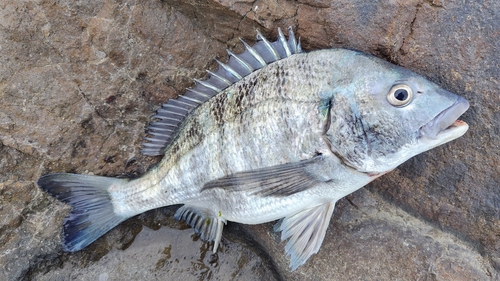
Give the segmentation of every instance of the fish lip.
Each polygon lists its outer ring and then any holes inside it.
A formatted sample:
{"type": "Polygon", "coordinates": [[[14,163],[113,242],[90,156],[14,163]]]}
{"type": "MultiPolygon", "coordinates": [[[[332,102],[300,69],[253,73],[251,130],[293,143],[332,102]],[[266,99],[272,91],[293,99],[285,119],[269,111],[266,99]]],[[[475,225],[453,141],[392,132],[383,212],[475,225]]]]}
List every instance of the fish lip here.
{"type": "Polygon", "coordinates": [[[450,106],[442,111],[431,120],[419,129],[420,136],[432,139],[437,139],[446,134],[446,135],[453,134],[456,130],[460,137],[468,128],[468,124],[458,119],[469,107],[469,102],[465,99],[461,97],[457,97],[459,98],[450,106]]]}

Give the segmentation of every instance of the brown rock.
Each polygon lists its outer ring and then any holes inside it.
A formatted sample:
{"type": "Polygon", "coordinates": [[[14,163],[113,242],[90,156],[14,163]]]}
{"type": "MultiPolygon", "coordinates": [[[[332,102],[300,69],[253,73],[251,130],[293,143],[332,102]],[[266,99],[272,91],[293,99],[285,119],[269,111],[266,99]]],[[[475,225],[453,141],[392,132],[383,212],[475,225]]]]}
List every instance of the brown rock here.
{"type": "Polygon", "coordinates": [[[457,280],[485,280],[492,279],[492,275],[495,271],[469,243],[462,241],[454,235],[441,231],[434,226],[409,214],[393,204],[385,202],[380,196],[365,189],[361,189],[338,203],[323,244],[319,252],[295,272],[290,272],[288,268],[289,260],[283,254],[284,242],[280,243],[279,234],[269,234],[272,224],[267,224],[267,229],[260,226],[244,226],[254,239],[262,244],[263,248],[267,249],[281,277],[285,280],[457,280]]]}
{"type": "Polygon", "coordinates": [[[202,270],[184,270],[181,278],[189,280],[201,277],[226,280],[262,276],[272,280],[398,279],[405,280],[428,279],[444,280],[499,279],[500,222],[499,207],[500,160],[499,56],[500,4],[490,0],[476,2],[412,1],[369,2],[363,1],[221,1],[148,0],[142,4],[105,1],[78,3],[53,1],[25,2],[8,0],[0,5],[0,263],[5,265],[0,271],[0,279],[98,279],[156,278],[176,275],[174,253],[201,266],[202,270]],[[225,58],[225,48],[239,48],[238,37],[251,41],[257,28],[272,39],[278,28],[292,25],[307,50],[331,47],[354,48],[382,57],[424,75],[449,90],[465,97],[472,103],[464,118],[471,128],[464,137],[414,158],[362,190],[339,202],[322,247],[305,265],[290,274],[283,243],[269,225],[227,227],[218,266],[207,255],[198,264],[204,243],[193,241],[194,253],[173,248],[180,239],[185,239],[184,225],[171,221],[172,208],[163,208],[127,221],[81,252],[70,254],[60,251],[60,226],[68,208],[43,193],[34,183],[40,175],[50,172],[71,172],[121,176],[138,176],[159,160],[139,155],[139,147],[149,116],[160,104],[192,84],[191,79],[203,77],[205,69],[213,67],[213,58],[225,58]],[[114,272],[104,272],[103,268],[115,266],[118,261],[128,264],[143,260],[144,267],[125,266],[114,272]],[[236,238],[242,234],[242,229],[255,239],[256,247],[236,238]],[[159,234],[180,232],[173,242],[161,242],[159,234]],[[165,224],[157,234],[142,226],[157,229],[165,224]],[[168,259],[168,243],[175,251],[168,259]],[[150,245],[142,239],[155,236],[150,245]]]}

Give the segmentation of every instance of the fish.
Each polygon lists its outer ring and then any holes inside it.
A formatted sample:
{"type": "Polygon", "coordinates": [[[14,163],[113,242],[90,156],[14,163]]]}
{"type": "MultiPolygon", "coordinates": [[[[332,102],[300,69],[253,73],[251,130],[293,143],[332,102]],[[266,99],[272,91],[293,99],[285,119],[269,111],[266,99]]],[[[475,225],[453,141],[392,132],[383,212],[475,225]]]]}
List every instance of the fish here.
{"type": "Polygon", "coordinates": [[[228,50],[229,59],[226,63],[220,62],[216,71],[209,71],[205,80],[195,80],[195,86],[161,106],[152,117],[141,153],[150,156],[164,155],[161,162],[139,178],[131,179],[64,173],[47,174],[39,178],[37,185],[55,198],[73,207],[63,222],[62,249],[71,252],[81,250],[125,220],[148,210],[171,205],[181,205],[174,215],[176,219],[186,221],[201,239],[213,243],[213,252],[218,250],[224,225],[229,221],[245,224],[259,224],[278,220],[273,230],[281,233],[281,240],[286,242],[285,251],[290,260],[290,268],[293,272],[320,249],[337,201],[397,167],[411,157],[453,140],[467,133],[468,124],[458,119],[470,106],[467,100],[444,89],[416,73],[366,53],[342,48],[323,49],[305,52],[289,26],[287,39],[279,27],[276,41],[270,42],[258,30],[256,43],[252,46],[240,39],[245,49],[242,53],[235,54],[228,50]]]}

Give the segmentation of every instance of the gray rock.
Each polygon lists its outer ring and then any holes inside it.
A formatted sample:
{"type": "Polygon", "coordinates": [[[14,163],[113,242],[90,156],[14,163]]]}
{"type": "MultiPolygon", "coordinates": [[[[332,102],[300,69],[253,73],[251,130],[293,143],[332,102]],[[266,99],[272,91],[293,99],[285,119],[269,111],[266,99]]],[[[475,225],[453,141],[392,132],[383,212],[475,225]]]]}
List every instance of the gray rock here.
{"type": "Polygon", "coordinates": [[[112,280],[228,280],[276,280],[273,272],[264,265],[262,259],[248,247],[225,240],[219,253],[213,254],[206,243],[198,240],[191,229],[179,229],[164,227],[155,231],[145,226],[135,239],[131,246],[124,250],[113,249],[97,261],[81,266],[81,256],[73,255],[59,267],[53,267],[47,272],[36,272],[32,277],[36,280],[97,280],[101,281],[112,280]]]}
{"type": "Polygon", "coordinates": [[[378,194],[362,189],[338,203],[323,244],[319,252],[295,272],[290,272],[288,268],[288,259],[283,254],[284,242],[279,243],[279,234],[270,234],[271,224],[266,229],[259,226],[247,226],[243,227],[267,250],[281,277],[285,280],[474,280],[485,280],[492,279],[493,268],[470,243],[465,242],[453,235],[440,230],[430,223],[419,219],[391,203],[385,202],[378,194]]]}
{"type": "Polygon", "coordinates": [[[470,2],[442,1],[269,1],[211,1],[150,0],[140,3],[100,1],[82,2],[26,2],[7,0],[0,4],[0,195],[0,270],[0,280],[131,279],[155,279],[176,277],[186,279],[242,280],[261,279],[311,280],[354,279],[445,280],[498,279],[500,267],[499,163],[500,107],[499,85],[500,63],[500,3],[490,0],[470,2]],[[150,115],[160,104],[192,84],[192,78],[204,77],[205,69],[214,67],[213,58],[225,59],[225,48],[239,49],[238,36],[252,42],[256,27],[271,38],[276,37],[277,27],[293,26],[307,50],[332,47],[346,47],[362,50],[408,68],[427,77],[449,90],[465,97],[472,103],[464,118],[471,128],[464,137],[412,159],[394,171],[338,203],[323,246],[305,265],[291,274],[279,234],[273,233],[271,223],[254,226],[229,225],[225,231],[222,248],[216,257],[207,253],[205,244],[193,238],[192,231],[171,218],[173,207],[151,211],[125,222],[84,250],[76,253],[63,253],[60,244],[61,223],[69,208],[39,190],[34,183],[39,176],[51,172],[71,172],[130,177],[142,174],[160,159],[140,156],[139,146],[150,115]]]}

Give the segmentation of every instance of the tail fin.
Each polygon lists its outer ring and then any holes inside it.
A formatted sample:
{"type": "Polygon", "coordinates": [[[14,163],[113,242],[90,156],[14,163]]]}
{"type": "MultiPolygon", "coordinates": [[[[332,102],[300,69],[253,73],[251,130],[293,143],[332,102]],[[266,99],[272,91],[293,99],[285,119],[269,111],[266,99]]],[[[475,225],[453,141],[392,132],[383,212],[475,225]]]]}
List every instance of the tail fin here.
{"type": "Polygon", "coordinates": [[[69,205],[73,208],[64,221],[63,234],[63,250],[73,252],[84,248],[120,223],[129,217],[117,216],[114,212],[114,210],[108,190],[111,185],[126,183],[126,179],[113,178],[97,176],[62,173],[56,173],[43,176],[38,180],[37,184],[43,189],[59,200],[69,205]]]}

